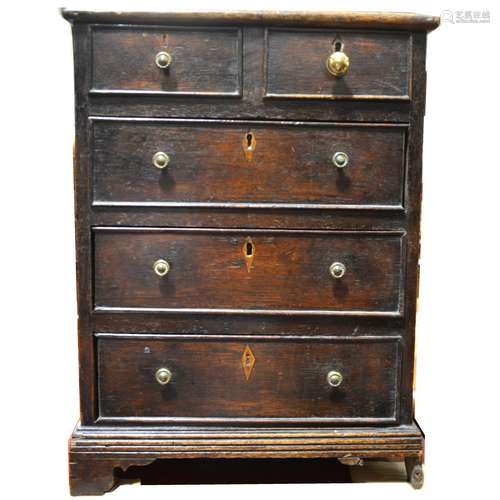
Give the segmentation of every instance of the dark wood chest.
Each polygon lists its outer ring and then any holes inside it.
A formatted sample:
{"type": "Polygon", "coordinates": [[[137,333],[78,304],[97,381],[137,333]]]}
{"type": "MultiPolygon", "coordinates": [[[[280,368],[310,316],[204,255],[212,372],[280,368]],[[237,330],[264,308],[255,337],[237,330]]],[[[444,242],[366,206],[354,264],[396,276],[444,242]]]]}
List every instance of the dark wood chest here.
{"type": "Polygon", "coordinates": [[[412,14],[310,13],[97,13],[64,10],[62,15],[73,24],[76,94],[75,190],[76,210],[81,418],[70,440],[70,482],[73,495],[102,493],[112,487],[114,471],[164,458],[337,458],[346,465],[373,459],[404,460],[414,487],[422,486],[424,438],[413,413],[414,335],[418,282],[422,139],[426,79],[425,66],[426,34],[440,23],[436,18],[412,14]]]}

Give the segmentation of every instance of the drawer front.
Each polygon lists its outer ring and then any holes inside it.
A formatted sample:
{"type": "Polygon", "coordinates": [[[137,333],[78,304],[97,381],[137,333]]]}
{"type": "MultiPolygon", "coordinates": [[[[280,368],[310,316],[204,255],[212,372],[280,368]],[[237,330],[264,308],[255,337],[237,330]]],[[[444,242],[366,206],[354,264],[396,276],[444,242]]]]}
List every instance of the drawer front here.
{"type": "Polygon", "coordinates": [[[97,228],[94,235],[95,275],[94,303],[98,310],[118,308],[171,312],[239,314],[283,314],[380,315],[401,316],[403,241],[402,233],[352,233],[313,231],[234,230],[97,228]]]}
{"type": "Polygon", "coordinates": [[[94,120],[93,128],[94,205],[198,206],[217,207],[224,206],[257,207],[364,208],[401,209],[403,202],[403,189],[406,127],[377,125],[287,124],[280,123],[271,125],[251,122],[227,123],[191,121],[155,122],[116,120],[94,120]],[[153,158],[158,152],[168,155],[168,165],[154,166],[153,158]],[[338,163],[339,153],[346,154],[346,164],[338,163]]]}
{"type": "Polygon", "coordinates": [[[120,337],[115,335],[99,334],[97,342],[99,393],[99,414],[101,419],[138,419],[177,420],[220,419],[259,420],[288,419],[292,420],[363,421],[392,422],[396,421],[399,368],[398,342],[394,339],[388,340],[345,341],[328,339],[294,340],[289,337],[275,340],[235,340],[230,337],[220,337],[216,340],[137,336],[120,337]]]}
{"type": "Polygon", "coordinates": [[[95,27],[92,34],[92,86],[91,93],[124,93],[217,96],[239,96],[241,92],[241,30],[232,28],[143,28],[95,27]],[[157,65],[157,55],[165,51],[171,59],[168,68],[162,68],[157,65]]]}
{"type": "Polygon", "coordinates": [[[280,30],[270,29],[267,34],[266,97],[305,99],[323,99],[408,100],[410,96],[409,84],[410,80],[410,35],[401,33],[373,33],[346,31],[320,31],[280,30]],[[342,76],[335,76],[328,71],[326,61],[334,50],[334,45],[349,58],[349,66],[346,74],[342,76]]]}

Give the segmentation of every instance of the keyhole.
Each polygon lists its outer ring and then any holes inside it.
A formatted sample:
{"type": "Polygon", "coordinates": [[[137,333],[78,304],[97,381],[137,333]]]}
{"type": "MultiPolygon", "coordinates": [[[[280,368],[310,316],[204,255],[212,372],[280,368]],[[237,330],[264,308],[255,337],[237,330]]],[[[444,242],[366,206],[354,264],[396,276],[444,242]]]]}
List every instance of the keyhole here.
{"type": "Polygon", "coordinates": [[[252,257],[253,253],[253,246],[251,242],[249,240],[246,244],[246,253],[247,257],[252,257]]]}
{"type": "Polygon", "coordinates": [[[248,272],[251,270],[255,256],[255,245],[251,238],[247,237],[245,240],[242,250],[243,250],[243,254],[245,258],[246,267],[248,272]]]}
{"type": "Polygon", "coordinates": [[[247,160],[247,161],[251,161],[256,147],[256,141],[254,133],[251,130],[244,134],[244,135],[242,143],[244,154],[247,160]]]}
{"type": "Polygon", "coordinates": [[[245,363],[248,368],[251,364],[251,358],[249,354],[247,352],[246,356],[245,363]]]}
{"type": "Polygon", "coordinates": [[[339,40],[335,39],[332,44],[333,48],[333,51],[336,52],[342,51],[343,47],[343,43],[339,40]]]}
{"type": "Polygon", "coordinates": [[[252,151],[255,149],[256,141],[253,132],[250,131],[246,133],[244,143],[245,141],[245,147],[248,151],[252,151]]]}

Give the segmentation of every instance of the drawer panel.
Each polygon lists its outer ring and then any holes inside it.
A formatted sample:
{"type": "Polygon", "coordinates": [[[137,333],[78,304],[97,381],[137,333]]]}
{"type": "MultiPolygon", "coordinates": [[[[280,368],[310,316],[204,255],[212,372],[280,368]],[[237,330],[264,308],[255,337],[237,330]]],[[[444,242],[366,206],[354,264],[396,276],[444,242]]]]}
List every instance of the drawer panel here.
{"type": "MultiPolygon", "coordinates": [[[[350,233],[319,231],[228,230],[188,229],[96,228],[94,237],[95,275],[94,299],[97,310],[110,310],[123,308],[127,310],[227,314],[339,314],[400,316],[401,310],[403,251],[403,237],[401,233],[350,233]],[[161,260],[168,262],[168,273],[162,277],[155,274],[154,265],[161,260]],[[333,272],[344,276],[334,278],[331,273],[331,265],[338,262],[333,272]]],[[[166,271],[163,264],[157,271],[166,271]]]]}
{"type": "Polygon", "coordinates": [[[305,99],[319,99],[406,100],[410,99],[410,35],[403,33],[375,33],[335,30],[330,31],[269,29],[267,34],[266,97],[305,99]],[[349,68],[344,76],[336,77],[327,70],[326,61],[333,51],[336,43],[349,58],[349,68]]]}
{"type": "Polygon", "coordinates": [[[239,96],[241,92],[241,30],[233,28],[198,28],[109,27],[94,27],[92,34],[92,85],[91,93],[126,93],[204,96],[239,96]],[[170,65],[164,70],[156,65],[156,55],[165,51],[171,58],[170,65]]]}
{"type": "Polygon", "coordinates": [[[236,207],[366,208],[401,209],[403,201],[406,126],[286,123],[265,124],[261,122],[154,121],[96,120],[93,124],[94,205],[116,205],[236,207]],[[153,158],[160,151],[170,158],[165,168],[154,167],[153,158]],[[345,165],[338,162],[338,153],[345,153],[347,161],[345,165]]]}
{"type": "Polygon", "coordinates": [[[226,337],[185,340],[180,336],[124,336],[99,334],[97,341],[100,419],[197,420],[201,419],[276,420],[306,421],[323,420],[329,421],[394,422],[397,417],[397,401],[399,369],[398,339],[338,340],[313,338],[308,340],[269,339],[236,340],[226,337]],[[329,380],[338,386],[330,385],[327,375],[336,372],[329,380]]]}

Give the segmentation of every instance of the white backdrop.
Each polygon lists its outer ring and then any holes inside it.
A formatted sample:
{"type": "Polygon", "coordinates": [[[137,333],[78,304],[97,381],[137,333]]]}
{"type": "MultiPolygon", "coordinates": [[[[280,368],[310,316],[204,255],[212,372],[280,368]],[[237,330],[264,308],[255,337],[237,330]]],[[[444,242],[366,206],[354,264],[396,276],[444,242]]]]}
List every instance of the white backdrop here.
{"type": "MultiPolygon", "coordinates": [[[[498,402],[500,330],[496,313],[500,285],[498,232],[500,169],[498,154],[498,22],[500,14],[497,1],[412,1],[344,2],[277,0],[227,1],[137,2],[122,0],[115,2],[79,2],[76,7],[127,10],[203,9],[369,10],[410,11],[438,15],[443,11],[490,11],[491,24],[444,24],[428,37],[428,84],[424,147],[424,191],[422,239],[420,309],[418,314],[416,415],[426,434],[426,483],[423,490],[415,493],[406,483],[267,485],[120,487],[109,498],[152,498],[252,500],[263,494],[286,496],[289,500],[313,496],[317,499],[350,498],[437,498],[442,495],[498,499],[496,452],[500,444],[496,431],[498,402]]],[[[57,13],[61,2],[47,1],[2,4],[1,49],[1,214],[2,220],[0,253],[2,300],[1,383],[2,387],[1,436],[2,484],[3,498],[67,498],[67,440],[78,415],[78,400],[72,171],[73,115],[73,77],[70,27],[57,13]]]]}

